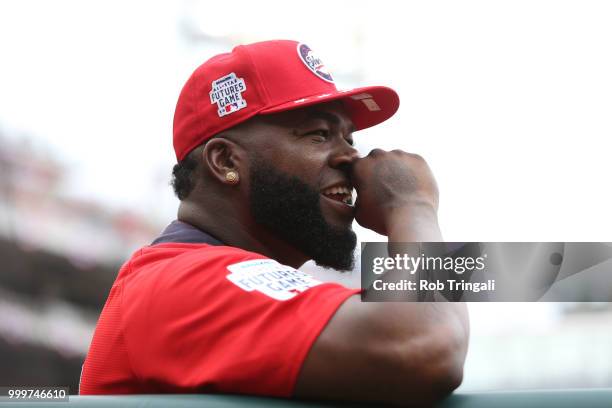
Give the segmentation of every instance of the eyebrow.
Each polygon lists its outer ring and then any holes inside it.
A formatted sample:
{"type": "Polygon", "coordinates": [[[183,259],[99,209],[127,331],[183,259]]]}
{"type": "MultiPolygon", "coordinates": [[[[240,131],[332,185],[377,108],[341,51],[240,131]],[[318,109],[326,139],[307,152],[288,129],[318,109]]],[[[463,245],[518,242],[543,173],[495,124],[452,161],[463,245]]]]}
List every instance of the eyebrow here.
{"type": "MultiPolygon", "coordinates": [[[[316,119],[322,119],[327,121],[336,126],[340,126],[342,122],[341,118],[337,115],[329,112],[318,110],[311,110],[307,115],[304,121],[305,122],[316,119]]],[[[350,121],[349,125],[348,130],[352,135],[356,130],[354,124],[350,121]]]]}

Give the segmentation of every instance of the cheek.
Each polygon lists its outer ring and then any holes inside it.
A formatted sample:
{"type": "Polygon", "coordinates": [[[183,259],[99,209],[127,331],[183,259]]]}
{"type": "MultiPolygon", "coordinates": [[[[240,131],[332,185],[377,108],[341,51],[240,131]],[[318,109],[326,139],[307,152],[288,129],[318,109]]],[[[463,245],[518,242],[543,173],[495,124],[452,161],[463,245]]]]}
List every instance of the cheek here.
{"type": "Polygon", "coordinates": [[[324,171],[327,158],[320,154],[314,154],[303,149],[285,153],[277,162],[279,170],[290,176],[294,176],[305,182],[318,190],[322,175],[324,171]]]}

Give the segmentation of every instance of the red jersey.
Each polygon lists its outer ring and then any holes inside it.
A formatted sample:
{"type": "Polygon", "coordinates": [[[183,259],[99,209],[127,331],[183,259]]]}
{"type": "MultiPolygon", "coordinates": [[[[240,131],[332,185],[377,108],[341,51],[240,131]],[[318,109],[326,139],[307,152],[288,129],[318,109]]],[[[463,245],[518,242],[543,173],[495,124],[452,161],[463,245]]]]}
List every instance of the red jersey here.
{"type": "Polygon", "coordinates": [[[140,249],[121,268],[99,319],[81,374],[80,394],[177,393],[196,393],[207,392],[252,394],[285,397],[291,396],[302,364],[313,343],[340,305],[350,296],[359,292],[334,283],[322,283],[311,276],[256,253],[225,245],[204,233],[186,224],[174,222],[166,231],[171,238],[140,249]]]}

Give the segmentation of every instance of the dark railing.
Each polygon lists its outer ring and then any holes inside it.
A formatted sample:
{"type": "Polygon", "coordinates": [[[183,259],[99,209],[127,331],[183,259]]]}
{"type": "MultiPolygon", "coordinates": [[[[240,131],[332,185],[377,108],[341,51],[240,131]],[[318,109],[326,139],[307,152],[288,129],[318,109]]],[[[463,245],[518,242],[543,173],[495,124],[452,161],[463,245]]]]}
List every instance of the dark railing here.
{"type": "MultiPolygon", "coordinates": [[[[0,408],[8,407],[23,408],[29,407],[78,408],[113,408],[117,407],[138,408],[288,408],[321,407],[377,407],[381,405],[353,404],[343,404],[335,402],[317,402],[229,395],[167,395],[100,396],[70,396],[68,402],[0,402],[0,408]]],[[[612,388],[604,389],[556,390],[472,393],[455,393],[436,406],[439,408],[577,408],[581,407],[590,408],[612,408],[612,388]]]]}

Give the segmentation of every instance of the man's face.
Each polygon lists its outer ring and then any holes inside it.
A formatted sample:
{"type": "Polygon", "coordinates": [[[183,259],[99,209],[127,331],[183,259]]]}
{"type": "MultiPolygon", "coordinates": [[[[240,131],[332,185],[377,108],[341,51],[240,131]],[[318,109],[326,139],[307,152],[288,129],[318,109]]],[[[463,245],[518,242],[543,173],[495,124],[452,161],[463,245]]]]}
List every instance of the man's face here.
{"type": "Polygon", "coordinates": [[[349,176],[350,166],[358,157],[357,152],[352,146],[353,125],[339,102],[272,115],[260,116],[249,127],[248,134],[250,149],[250,209],[254,220],[294,246],[319,265],[342,270],[350,270],[354,264],[353,252],[356,245],[356,237],[351,227],[354,216],[354,208],[352,204],[352,187],[349,176]]]}

